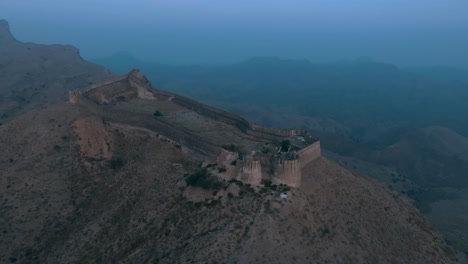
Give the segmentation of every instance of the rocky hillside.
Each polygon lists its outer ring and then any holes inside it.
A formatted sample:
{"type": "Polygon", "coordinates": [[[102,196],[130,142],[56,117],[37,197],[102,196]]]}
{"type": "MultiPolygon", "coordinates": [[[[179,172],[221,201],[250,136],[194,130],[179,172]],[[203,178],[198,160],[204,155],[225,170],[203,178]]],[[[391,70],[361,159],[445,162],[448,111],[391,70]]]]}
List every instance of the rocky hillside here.
{"type": "MultiPolygon", "coordinates": [[[[409,200],[389,191],[379,183],[350,171],[323,157],[316,159],[302,170],[302,187],[292,188],[265,181],[259,186],[252,186],[236,180],[222,180],[223,168],[218,168],[209,150],[225,145],[239,151],[279,143],[254,138],[241,132],[238,127],[194,111],[192,107],[175,104],[173,94],[147,90],[136,80],[137,90],[128,90],[131,81],[125,79],[116,86],[110,83],[98,91],[76,92],[73,104],[63,102],[68,91],[83,87],[111,76],[105,69],[82,60],[76,48],[59,45],[42,45],[18,42],[11,34],[6,21],[0,21],[0,122],[4,122],[0,127],[0,263],[316,263],[467,263],[464,255],[454,250],[426,220],[409,200]]],[[[442,142],[445,151],[455,151],[463,158],[464,151],[451,148],[452,142],[442,142]]],[[[428,139],[436,139],[440,129],[428,131],[428,139]]],[[[310,119],[334,129],[336,123],[310,119]]]]}
{"type": "Polygon", "coordinates": [[[41,45],[33,43],[24,43],[16,40],[10,31],[8,22],[0,19],[0,123],[3,123],[21,111],[45,106],[65,100],[68,90],[75,89],[88,85],[90,83],[108,78],[112,75],[105,68],[85,61],[80,57],[78,49],[72,46],[60,45],[41,45]]]}
{"type": "MultiPolygon", "coordinates": [[[[0,127],[0,172],[0,222],[2,237],[0,244],[0,263],[193,263],[209,262],[220,263],[464,263],[464,256],[453,250],[410,202],[395,193],[390,193],[378,183],[353,173],[324,158],[317,159],[303,170],[302,186],[296,189],[264,182],[262,186],[250,186],[234,180],[226,181],[210,174],[212,158],[192,154],[188,149],[162,137],[153,127],[150,119],[170,118],[169,108],[179,114],[176,119],[180,122],[190,110],[174,107],[170,101],[160,102],[161,117],[155,117],[149,106],[158,102],[151,99],[134,98],[91,107],[81,104],[62,103],[37,111],[25,113],[0,127]],[[111,112],[120,117],[118,122],[110,120],[111,112]]],[[[200,135],[204,133],[215,140],[237,133],[235,127],[191,114],[190,122],[204,128],[200,135]]]]}

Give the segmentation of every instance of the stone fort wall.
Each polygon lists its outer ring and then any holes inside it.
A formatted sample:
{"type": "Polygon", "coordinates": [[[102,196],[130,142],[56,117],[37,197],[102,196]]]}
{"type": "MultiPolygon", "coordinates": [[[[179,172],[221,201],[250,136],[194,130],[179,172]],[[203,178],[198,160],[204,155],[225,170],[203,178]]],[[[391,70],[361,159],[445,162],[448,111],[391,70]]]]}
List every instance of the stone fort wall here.
{"type": "Polygon", "coordinates": [[[272,179],[274,183],[279,184],[285,184],[292,187],[299,187],[301,183],[301,175],[300,160],[278,160],[276,168],[275,174],[272,179]]]}
{"type": "MultiPolygon", "coordinates": [[[[217,120],[236,127],[240,130],[250,135],[273,140],[277,140],[282,137],[305,135],[306,131],[302,129],[297,129],[283,130],[264,127],[251,123],[242,117],[238,115],[201,103],[183,96],[178,95],[170,92],[162,91],[154,89],[153,94],[165,97],[177,104],[212,119],[217,120]]],[[[121,81],[127,81],[133,87],[137,88],[140,94],[143,89],[145,90],[152,89],[150,82],[137,70],[132,70],[131,72],[125,75],[116,77],[111,79],[93,84],[79,91],[83,93],[121,81]]]]}
{"type": "Polygon", "coordinates": [[[157,90],[157,94],[164,96],[173,102],[185,108],[189,109],[209,118],[232,125],[245,133],[256,137],[274,140],[279,140],[284,137],[305,135],[306,131],[302,129],[297,129],[283,130],[264,127],[254,124],[252,124],[241,116],[218,109],[185,97],[169,92],[157,90]]]}
{"type": "Polygon", "coordinates": [[[209,106],[198,102],[194,100],[175,94],[168,92],[157,91],[157,93],[169,98],[173,102],[183,107],[198,113],[199,114],[207,117],[236,127],[243,132],[249,131],[250,127],[250,123],[239,115],[233,114],[214,107],[209,106]]]}
{"type": "Polygon", "coordinates": [[[128,76],[128,74],[126,75],[120,76],[109,79],[104,81],[91,84],[91,85],[79,90],[78,91],[82,93],[85,93],[98,88],[105,86],[107,86],[114,83],[122,81],[127,80],[128,76]]]}
{"type": "MultiPolygon", "coordinates": [[[[216,158],[221,151],[219,147],[183,129],[174,127],[170,124],[142,114],[124,112],[120,113],[113,111],[103,111],[81,94],[98,88],[107,86],[115,82],[127,81],[131,86],[140,90],[150,91],[150,93],[160,99],[164,98],[207,117],[236,127],[241,131],[252,136],[274,140],[281,140],[285,137],[289,137],[306,135],[307,131],[300,129],[283,130],[268,128],[252,124],[242,117],[173,93],[157,90],[153,90],[149,81],[136,70],[132,70],[129,74],[94,84],[85,88],[78,92],[69,92],[69,99],[72,104],[84,105],[95,111],[102,111],[101,113],[108,121],[133,125],[143,125],[147,128],[190,149],[216,158]]],[[[236,169],[232,171],[236,178],[244,182],[256,185],[261,183],[262,178],[268,178],[277,184],[285,184],[292,187],[298,187],[301,183],[301,169],[321,155],[320,140],[316,142],[298,151],[298,159],[288,160],[272,159],[270,155],[263,155],[257,152],[256,157],[237,162],[236,169]]]]}
{"type": "Polygon", "coordinates": [[[239,173],[237,177],[237,179],[243,182],[254,185],[258,185],[261,183],[262,177],[262,168],[259,160],[247,159],[242,161],[241,161],[239,173]]]}
{"type": "Polygon", "coordinates": [[[144,114],[115,110],[110,110],[103,108],[101,108],[78,92],[70,91],[69,94],[69,100],[71,104],[82,106],[94,113],[98,114],[105,122],[128,125],[137,127],[142,126],[148,129],[189,149],[215,159],[221,151],[219,147],[211,143],[200,137],[193,134],[189,131],[172,125],[162,120],[144,114]]]}
{"type": "Polygon", "coordinates": [[[302,129],[293,129],[283,130],[264,127],[254,124],[250,124],[251,128],[255,134],[265,138],[269,136],[270,135],[272,135],[276,137],[285,137],[298,136],[305,135],[306,131],[302,129]]]}
{"type": "Polygon", "coordinates": [[[301,169],[314,160],[321,156],[321,152],[320,141],[317,141],[312,144],[302,149],[297,152],[298,156],[299,156],[300,164],[299,164],[301,169]]]}

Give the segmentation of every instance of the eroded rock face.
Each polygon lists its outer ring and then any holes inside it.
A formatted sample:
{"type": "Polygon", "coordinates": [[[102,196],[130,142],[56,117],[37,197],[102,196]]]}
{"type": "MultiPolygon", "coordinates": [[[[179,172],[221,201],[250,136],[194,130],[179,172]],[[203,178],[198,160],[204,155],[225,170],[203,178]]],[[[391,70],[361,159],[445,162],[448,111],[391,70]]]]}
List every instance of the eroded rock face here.
{"type": "Polygon", "coordinates": [[[16,42],[16,40],[13,36],[10,31],[10,28],[8,23],[6,20],[0,19],[0,45],[8,44],[14,42],[16,42]]]}
{"type": "Polygon", "coordinates": [[[55,103],[62,102],[66,99],[69,90],[73,90],[85,87],[95,82],[110,78],[112,74],[102,67],[85,61],[79,54],[79,50],[75,47],[67,45],[44,45],[28,42],[17,41],[10,31],[9,22],[0,19],[0,66],[1,70],[0,81],[0,123],[6,122],[22,112],[41,107],[45,107],[55,103]]]}

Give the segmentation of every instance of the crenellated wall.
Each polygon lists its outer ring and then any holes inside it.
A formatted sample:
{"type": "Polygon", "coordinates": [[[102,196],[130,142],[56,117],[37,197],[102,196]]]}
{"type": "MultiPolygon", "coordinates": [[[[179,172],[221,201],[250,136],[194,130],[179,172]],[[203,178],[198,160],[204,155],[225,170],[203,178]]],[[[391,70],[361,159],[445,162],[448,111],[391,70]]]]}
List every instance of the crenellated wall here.
{"type": "Polygon", "coordinates": [[[301,184],[302,168],[320,156],[320,142],[318,141],[297,152],[293,152],[286,156],[276,154],[254,153],[250,156],[244,157],[244,160],[238,160],[238,153],[233,153],[223,149],[217,160],[219,166],[227,169],[225,178],[230,179],[235,178],[249,184],[257,185],[261,184],[262,179],[266,179],[270,180],[276,184],[284,184],[293,187],[299,187],[301,184]],[[235,159],[237,163],[235,166],[230,165],[235,159]]]}
{"type": "Polygon", "coordinates": [[[258,185],[261,183],[262,177],[262,171],[260,161],[251,159],[245,159],[247,160],[240,161],[240,167],[239,174],[237,179],[243,182],[254,185],[258,185]]]}
{"type": "Polygon", "coordinates": [[[277,184],[283,184],[287,185],[291,187],[299,187],[301,183],[301,175],[300,160],[278,160],[277,163],[275,174],[272,178],[272,181],[277,184]]]}

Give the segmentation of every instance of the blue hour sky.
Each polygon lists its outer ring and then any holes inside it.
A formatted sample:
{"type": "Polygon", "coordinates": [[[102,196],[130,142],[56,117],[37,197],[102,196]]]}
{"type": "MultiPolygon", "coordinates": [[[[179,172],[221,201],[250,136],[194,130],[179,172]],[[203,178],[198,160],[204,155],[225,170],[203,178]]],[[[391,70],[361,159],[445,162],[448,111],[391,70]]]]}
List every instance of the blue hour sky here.
{"type": "Polygon", "coordinates": [[[351,60],[360,57],[367,57],[404,66],[429,65],[447,65],[468,67],[468,0],[270,0],[132,0],[83,0],[77,1],[55,0],[0,0],[0,18],[7,19],[14,34],[19,40],[43,43],[71,44],[78,47],[85,58],[106,56],[118,51],[127,51],[139,57],[172,64],[219,64],[236,62],[255,56],[277,56],[287,58],[305,58],[315,61],[351,60]]]}

